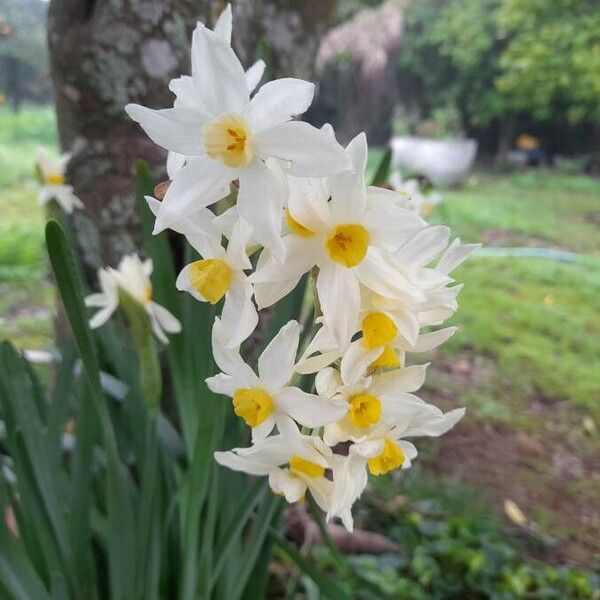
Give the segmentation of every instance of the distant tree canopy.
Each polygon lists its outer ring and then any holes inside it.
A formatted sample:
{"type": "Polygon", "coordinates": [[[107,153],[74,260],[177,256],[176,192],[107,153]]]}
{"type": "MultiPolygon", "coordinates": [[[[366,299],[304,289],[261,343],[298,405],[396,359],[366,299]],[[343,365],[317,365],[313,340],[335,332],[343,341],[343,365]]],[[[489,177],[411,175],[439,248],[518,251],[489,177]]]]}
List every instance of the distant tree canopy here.
{"type": "Polygon", "coordinates": [[[45,100],[49,98],[51,93],[46,45],[46,18],[47,4],[38,0],[0,0],[0,92],[12,102],[16,110],[24,99],[45,100]]]}
{"type": "Polygon", "coordinates": [[[488,123],[492,118],[505,112],[507,101],[495,88],[495,80],[500,74],[499,57],[506,44],[497,27],[497,15],[499,0],[415,0],[406,12],[405,27],[402,50],[400,56],[400,73],[401,95],[408,103],[419,107],[423,117],[438,109],[450,106],[459,108],[464,120],[477,125],[488,123]]]}
{"type": "Polygon", "coordinates": [[[499,26],[509,35],[509,42],[501,58],[502,73],[497,82],[498,91],[510,98],[516,108],[532,111],[539,119],[547,119],[557,115],[565,115],[573,123],[585,121],[600,122],[600,1],[594,0],[502,0],[498,16],[499,26]]]}
{"type": "Polygon", "coordinates": [[[527,113],[537,120],[567,119],[573,123],[597,121],[600,117],[600,2],[596,0],[414,0],[406,12],[404,43],[400,58],[401,80],[409,103],[418,104],[424,113],[431,113],[437,108],[450,105],[458,108],[466,125],[478,127],[510,112],[527,113]]]}

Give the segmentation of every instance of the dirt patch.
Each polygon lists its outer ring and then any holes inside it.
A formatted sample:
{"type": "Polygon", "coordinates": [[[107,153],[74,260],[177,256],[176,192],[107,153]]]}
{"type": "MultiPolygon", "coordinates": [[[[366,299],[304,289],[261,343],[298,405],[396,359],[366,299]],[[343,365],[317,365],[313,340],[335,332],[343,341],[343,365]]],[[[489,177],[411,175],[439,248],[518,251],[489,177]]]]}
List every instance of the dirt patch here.
{"type": "Polygon", "coordinates": [[[482,241],[484,246],[493,247],[533,247],[562,249],[550,240],[543,238],[530,236],[509,230],[501,229],[489,229],[484,233],[482,241]]]}
{"type": "Polygon", "coordinates": [[[437,457],[427,460],[426,466],[441,474],[453,473],[463,482],[483,492],[488,498],[493,508],[502,514],[505,500],[511,500],[519,506],[528,519],[528,525],[522,528],[522,532],[533,544],[535,554],[550,562],[557,563],[572,562],[591,567],[600,555],[600,448],[598,442],[585,437],[583,432],[572,431],[570,435],[558,434],[549,420],[546,434],[541,435],[525,433],[508,427],[481,422],[472,417],[465,419],[439,440],[439,452],[437,457]]]}

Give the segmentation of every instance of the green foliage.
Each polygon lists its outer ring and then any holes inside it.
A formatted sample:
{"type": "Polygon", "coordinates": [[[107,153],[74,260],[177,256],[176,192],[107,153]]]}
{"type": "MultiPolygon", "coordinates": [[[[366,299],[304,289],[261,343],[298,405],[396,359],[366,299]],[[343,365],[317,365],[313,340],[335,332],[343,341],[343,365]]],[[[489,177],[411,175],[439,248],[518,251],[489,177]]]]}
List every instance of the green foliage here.
{"type": "Polygon", "coordinates": [[[600,417],[596,400],[600,391],[597,375],[600,338],[597,315],[600,308],[600,274],[598,225],[591,217],[596,210],[600,184],[590,178],[557,175],[541,172],[474,181],[470,189],[444,193],[444,200],[432,217],[432,221],[447,224],[464,241],[475,241],[502,246],[538,246],[563,249],[595,256],[583,264],[565,263],[540,259],[473,257],[457,271],[456,277],[466,285],[459,299],[461,308],[453,320],[461,332],[439,350],[442,355],[451,358],[466,350],[487,358],[489,365],[485,377],[475,379],[466,391],[460,383],[461,400],[487,418],[493,417],[516,422],[523,418],[523,406],[532,393],[540,393],[551,401],[568,399],[570,406],[589,410],[596,418],[600,417]]]}
{"type": "MultiPolygon", "coordinates": [[[[46,394],[27,362],[6,342],[0,349],[0,416],[6,427],[1,459],[9,474],[0,484],[1,509],[15,515],[18,537],[1,522],[0,597],[10,599],[55,598],[145,598],[217,599],[264,598],[270,541],[267,536],[279,514],[280,500],[266,492],[265,482],[250,480],[244,475],[220,469],[211,456],[218,447],[244,444],[243,429],[227,409],[225,399],[210,393],[203,380],[215,372],[210,346],[210,331],[215,307],[175,293],[172,257],[165,237],[147,237],[146,243],[155,265],[153,276],[155,299],[181,318],[183,330],[166,349],[168,368],[162,373],[154,364],[154,350],[143,350],[149,325],[144,314],[127,308],[130,333],[115,320],[94,333],[89,329],[79,269],[63,228],[51,220],[46,233],[48,251],[77,351],[64,347],[54,389],[46,394]],[[66,423],[74,424],[74,447],[66,451],[63,431],[66,423]],[[156,406],[156,397],[165,373],[170,391],[156,406]]],[[[147,168],[140,166],[138,176],[140,198],[152,184],[147,168]]],[[[274,313],[274,320],[286,320],[295,315],[274,313]]],[[[284,312],[298,306],[285,305],[284,312]]]]}
{"type": "MultiPolygon", "coordinates": [[[[397,497],[398,481],[388,477],[377,480],[367,500],[363,502],[364,528],[384,534],[401,545],[403,553],[378,556],[361,556],[348,559],[357,580],[352,597],[358,600],[371,600],[387,598],[435,599],[454,598],[488,598],[506,600],[526,597],[535,599],[596,598],[600,595],[600,576],[575,567],[554,567],[523,561],[518,550],[518,543],[502,533],[497,522],[486,513],[470,493],[449,484],[446,497],[438,480],[430,481],[414,468],[411,473],[402,478],[402,486],[411,496],[397,497]]],[[[320,568],[342,576],[338,561],[326,546],[313,549],[313,557],[320,568]]]]}
{"type": "Polygon", "coordinates": [[[431,116],[435,110],[459,108],[467,122],[477,125],[484,124],[507,110],[507,101],[495,90],[494,81],[500,73],[499,56],[505,43],[497,29],[498,0],[422,0],[412,4],[406,11],[406,24],[400,61],[400,73],[403,80],[403,94],[427,116],[431,116]]]}
{"type": "Polygon", "coordinates": [[[40,144],[53,149],[56,143],[56,130],[54,108],[25,107],[16,115],[6,106],[0,106],[0,209],[3,216],[0,225],[0,338],[8,337],[21,348],[49,348],[52,344],[52,326],[49,318],[53,301],[53,289],[46,277],[46,261],[43,236],[44,217],[43,212],[37,205],[37,186],[35,178],[36,145],[40,144]]]}
{"type": "Polygon", "coordinates": [[[565,113],[572,122],[600,120],[600,4],[594,0],[550,0],[543,2],[536,0],[503,0],[499,16],[499,24],[509,35],[509,43],[501,59],[503,72],[498,81],[498,87],[501,92],[510,97],[517,108],[532,111],[540,120],[565,113]]]}
{"type": "Polygon", "coordinates": [[[400,65],[404,94],[412,105],[418,106],[423,116],[430,118],[437,108],[458,107],[467,126],[478,127],[507,112],[522,113],[540,120],[562,120],[565,112],[571,122],[594,122],[600,119],[600,5],[593,0],[552,0],[548,2],[533,0],[423,0],[413,3],[406,11],[406,27],[400,65]]]}

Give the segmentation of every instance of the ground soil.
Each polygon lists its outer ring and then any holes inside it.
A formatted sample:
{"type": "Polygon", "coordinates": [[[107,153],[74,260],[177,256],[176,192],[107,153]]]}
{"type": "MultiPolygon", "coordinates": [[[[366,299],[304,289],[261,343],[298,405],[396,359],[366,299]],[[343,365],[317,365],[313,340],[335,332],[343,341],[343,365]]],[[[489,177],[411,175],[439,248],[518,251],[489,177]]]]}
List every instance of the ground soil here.
{"type": "MultiPolygon", "coordinates": [[[[522,404],[537,424],[534,431],[524,431],[506,423],[484,422],[469,414],[450,432],[439,439],[437,454],[425,460],[427,468],[444,475],[451,473],[460,481],[481,492],[498,513],[503,513],[504,500],[514,501],[528,519],[528,524],[518,529],[533,554],[555,564],[570,562],[590,567],[600,566],[600,439],[597,431],[586,431],[577,415],[569,413],[568,403],[547,398],[535,390],[522,404]]],[[[487,374],[478,372],[475,360],[466,355],[451,362],[437,361],[436,381],[443,381],[444,377],[468,385],[487,374]]],[[[443,409],[455,408],[457,400],[450,397],[442,384],[438,389],[430,389],[425,399],[434,402],[443,409]]],[[[504,515],[507,526],[516,526],[504,515]]]]}

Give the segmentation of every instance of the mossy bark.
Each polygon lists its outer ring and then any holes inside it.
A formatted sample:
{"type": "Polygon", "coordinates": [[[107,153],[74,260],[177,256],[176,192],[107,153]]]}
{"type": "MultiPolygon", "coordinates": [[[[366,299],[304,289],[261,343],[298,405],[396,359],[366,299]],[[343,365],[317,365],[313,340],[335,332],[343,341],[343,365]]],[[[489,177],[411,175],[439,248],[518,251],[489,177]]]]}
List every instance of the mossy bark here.
{"type": "MultiPolygon", "coordinates": [[[[212,24],[226,3],[215,0],[52,0],[49,9],[49,42],[52,74],[55,90],[60,142],[63,150],[74,152],[67,175],[86,207],[72,218],[85,269],[90,277],[99,265],[115,264],[124,253],[140,250],[141,227],[134,187],[134,161],[139,158],[149,162],[159,181],[163,176],[164,152],[150,141],[136,124],[127,118],[123,108],[130,101],[157,108],[171,105],[172,97],[168,89],[169,79],[189,71],[189,42],[191,32],[198,18],[212,24]]],[[[272,74],[310,76],[319,35],[331,15],[335,0],[238,0],[232,2],[235,22],[234,45],[245,65],[252,63],[260,46],[268,49],[272,74]]]]}

